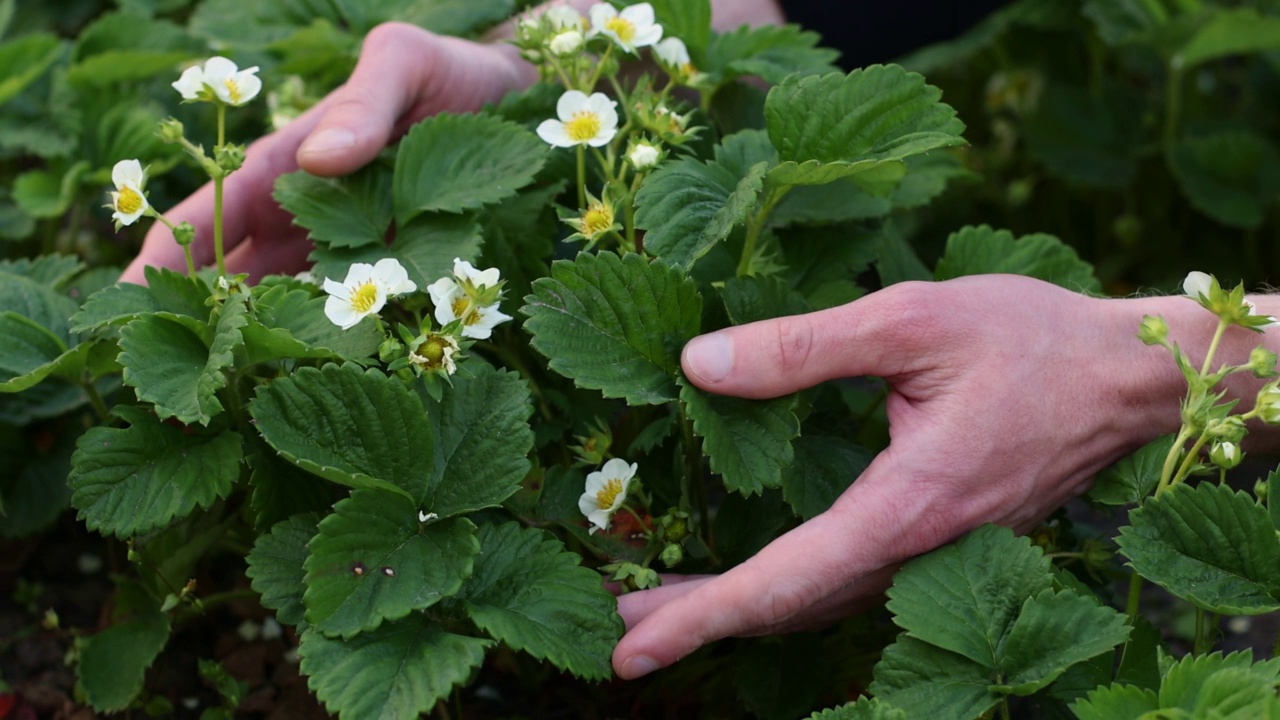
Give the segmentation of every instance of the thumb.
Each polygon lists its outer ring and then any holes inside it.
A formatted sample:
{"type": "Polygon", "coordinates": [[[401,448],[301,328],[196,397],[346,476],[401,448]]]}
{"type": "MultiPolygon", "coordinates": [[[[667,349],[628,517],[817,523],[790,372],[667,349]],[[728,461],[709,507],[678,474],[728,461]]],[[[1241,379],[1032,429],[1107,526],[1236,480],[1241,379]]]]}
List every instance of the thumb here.
{"type": "Polygon", "coordinates": [[[442,111],[472,111],[500,97],[509,90],[528,85],[536,79],[533,68],[520,60],[513,47],[488,45],[437,35],[405,23],[385,23],[374,28],[365,38],[358,63],[349,80],[326,99],[322,118],[297,151],[298,166],[315,175],[332,176],[352,172],[376,157],[380,151],[422,117],[442,111]]]}
{"type": "Polygon", "coordinates": [[[745,398],[772,398],[803,389],[834,378],[870,375],[890,378],[908,370],[907,363],[919,363],[921,351],[928,347],[921,340],[929,324],[928,313],[920,310],[928,305],[908,300],[934,288],[933,283],[900,283],[845,305],[808,314],[778,318],[725,329],[694,338],[683,348],[682,365],[686,376],[702,390],[745,398]]]}

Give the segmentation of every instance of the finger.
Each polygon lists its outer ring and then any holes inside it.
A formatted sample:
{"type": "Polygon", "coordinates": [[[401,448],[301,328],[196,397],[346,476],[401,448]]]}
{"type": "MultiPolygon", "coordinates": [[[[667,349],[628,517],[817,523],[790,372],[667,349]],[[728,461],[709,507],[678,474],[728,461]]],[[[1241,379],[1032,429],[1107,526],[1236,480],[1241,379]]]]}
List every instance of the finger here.
{"type": "Polygon", "coordinates": [[[658,608],[700,587],[715,576],[685,576],[664,577],[662,585],[656,588],[622,595],[618,598],[618,611],[628,629],[633,627],[658,608]]]}
{"type": "Polygon", "coordinates": [[[901,283],[843,306],[803,315],[773,319],[729,328],[695,338],[686,345],[681,358],[685,373],[696,386],[712,392],[750,398],[770,398],[799,390],[833,378],[866,375],[893,377],[924,365],[923,350],[946,341],[947,329],[934,320],[938,284],[925,283],[901,283]]]}
{"type": "Polygon", "coordinates": [[[265,242],[258,241],[256,236],[248,238],[226,256],[227,271],[233,274],[248,273],[250,283],[257,283],[264,275],[277,274],[297,274],[311,266],[308,256],[313,246],[304,233],[292,231],[287,233],[271,236],[272,240],[265,242]]]}
{"type": "Polygon", "coordinates": [[[649,610],[621,639],[613,655],[614,669],[623,679],[633,679],[670,664],[708,642],[734,635],[751,634],[802,623],[850,603],[879,594],[896,564],[928,547],[934,533],[925,519],[928,502],[921,493],[903,493],[893,481],[897,462],[887,450],[831,509],[776,539],[750,560],[684,593],[679,586],[668,601],[652,608],[639,608],[636,617],[649,610]]]}
{"type": "Polygon", "coordinates": [[[298,148],[297,163],[312,174],[331,176],[352,172],[368,162],[420,118],[440,111],[471,111],[500,98],[506,91],[531,84],[535,78],[532,67],[520,60],[511,47],[486,45],[434,34],[408,24],[387,23],[374,28],[366,37],[358,63],[349,81],[332,94],[328,109],[314,132],[298,148]]]}

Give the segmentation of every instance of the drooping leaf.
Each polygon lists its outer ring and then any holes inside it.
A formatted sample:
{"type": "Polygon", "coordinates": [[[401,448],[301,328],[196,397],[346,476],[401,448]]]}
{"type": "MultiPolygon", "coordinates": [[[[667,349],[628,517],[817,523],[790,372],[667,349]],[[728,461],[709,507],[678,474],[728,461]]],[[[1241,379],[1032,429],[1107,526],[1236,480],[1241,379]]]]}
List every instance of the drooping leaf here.
{"type": "Polygon", "coordinates": [[[459,596],[473,622],[496,639],[585,679],[602,680],[611,677],[610,656],[623,629],[614,598],[603,589],[597,572],[581,567],[579,555],[566,551],[561,543],[538,529],[523,529],[516,523],[482,526],[478,534],[481,548],[472,577],[465,584],[459,596]]]}
{"type": "Polygon", "coordinates": [[[1159,481],[1162,468],[1174,439],[1172,435],[1160,437],[1144,446],[1131,455],[1119,461],[1097,475],[1093,489],[1089,493],[1090,499],[1108,505],[1124,505],[1140,503],[1153,492],[1159,481]]]}
{"type": "Polygon", "coordinates": [[[81,161],[62,171],[40,170],[32,170],[19,175],[13,182],[12,196],[17,205],[27,214],[38,219],[46,219],[59,217],[68,211],[75,199],[81,177],[89,170],[89,164],[85,161],[81,161]]]}
{"type": "Polygon", "coordinates": [[[792,442],[801,432],[794,411],[796,397],[792,395],[765,401],[743,399],[706,393],[680,378],[680,398],[692,423],[695,434],[704,439],[703,450],[708,459],[712,471],[722,476],[727,489],[738,492],[745,496],[760,493],[767,488],[777,488],[782,484],[782,470],[791,464],[794,457],[792,442]]]}
{"type": "Polygon", "coordinates": [[[473,524],[464,517],[424,523],[419,521],[420,505],[402,495],[374,490],[358,490],[334,506],[334,512],[320,521],[317,534],[309,542],[310,555],[306,561],[305,618],[318,632],[349,638],[427,607],[457,592],[472,571],[473,559],[480,550],[473,524]]]}
{"type": "Polygon", "coordinates": [[[374,488],[387,490],[418,501],[429,491],[429,480],[433,463],[432,437],[421,401],[403,382],[374,370],[364,371],[356,365],[327,365],[323,369],[304,368],[290,376],[260,387],[248,407],[264,439],[284,457],[300,467],[339,484],[355,488],[374,488]]]}
{"type": "Polygon", "coordinates": [[[905,173],[904,159],[933,150],[963,144],[964,125],[956,117],[955,110],[940,102],[941,91],[926,84],[923,77],[896,66],[874,66],[844,74],[790,78],[771,90],[765,108],[768,133],[783,163],[769,172],[769,182],[779,184],[821,184],[846,177],[873,195],[889,195],[905,173]]]}
{"type": "Polygon", "coordinates": [[[63,45],[56,36],[45,33],[30,33],[23,36],[0,43],[0,66],[5,68],[4,78],[0,80],[0,104],[4,104],[15,97],[47,71],[63,53],[63,45]]]}
{"type": "Polygon", "coordinates": [[[340,179],[320,178],[301,171],[281,175],[276,181],[273,196],[280,206],[293,215],[295,224],[307,229],[311,240],[335,248],[351,248],[383,243],[392,218],[391,173],[375,162],[355,173],[340,179]]]}
{"type": "Polygon", "coordinates": [[[77,668],[77,684],[91,706],[100,712],[113,712],[125,709],[142,690],[146,671],[154,662],[169,638],[170,624],[168,615],[160,610],[160,603],[134,582],[128,581],[121,585],[121,591],[116,598],[116,611],[119,621],[94,635],[77,639],[76,643],[79,660],[77,668]]]}
{"type": "Polygon", "coordinates": [[[416,718],[429,711],[480,666],[491,641],[446,632],[419,613],[397,622],[388,623],[348,640],[327,637],[315,630],[304,633],[299,648],[302,674],[308,676],[308,685],[325,706],[342,720],[416,718]]]}
{"type": "Polygon", "coordinates": [[[1053,236],[1039,233],[1016,238],[1008,230],[995,230],[986,225],[964,227],[949,236],[943,257],[937,262],[934,277],[938,281],[969,275],[996,273],[1012,273],[1040,279],[1080,292],[1097,292],[1101,289],[1090,264],[1080,259],[1076,251],[1053,236]]]}
{"type": "Polygon", "coordinates": [[[861,474],[874,458],[874,454],[866,448],[847,438],[828,435],[814,435],[804,434],[793,442],[795,459],[782,473],[782,494],[796,514],[806,521],[827,510],[834,502],[861,474]]]}
{"type": "Polygon", "coordinates": [[[1171,169],[1181,188],[1194,207],[1224,225],[1246,229],[1257,228],[1262,224],[1267,205],[1274,197],[1274,189],[1280,181],[1280,155],[1266,138],[1248,131],[1229,130],[1203,136],[1182,138],[1174,147],[1168,158],[1171,169]]]}
{"type": "Polygon", "coordinates": [[[531,182],[546,161],[548,149],[545,143],[531,132],[513,123],[485,115],[457,115],[445,113],[436,115],[417,124],[400,143],[393,182],[395,216],[401,226],[421,213],[434,211],[453,212],[476,209],[512,197],[518,190],[531,182]]]}
{"type": "Polygon", "coordinates": [[[312,271],[317,278],[327,277],[339,281],[345,278],[350,265],[357,262],[372,264],[386,257],[398,260],[421,292],[431,283],[451,273],[455,257],[472,262],[479,253],[482,240],[480,228],[474,217],[467,215],[426,214],[397,229],[395,241],[389,246],[369,245],[351,249],[328,249],[318,246],[309,257],[316,262],[312,271]]]}
{"type": "Polygon", "coordinates": [[[187,434],[179,427],[163,423],[143,410],[117,407],[115,411],[131,423],[126,428],[94,427],[81,436],[72,459],[73,468],[67,480],[73,491],[72,504],[90,529],[123,538],[164,526],[175,518],[185,517],[198,506],[208,508],[216,499],[228,496],[240,473],[241,437],[228,430],[215,434],[187,434]]]}
{"type": "Polygon", "coordinates": [[[85,353],[74,349],[69,351],[63,343],[46,329],[14,312],[2,312],[0,316],[0,334],[5,340],[0,346],[0,393],[18,392],[28,389],[59,369],[65,369],[64,374],[78,375],[78,369],[83,367],[85,353]]]}
{"type": "Polygon", "coordinates": [[[1237,8],[1217,8],[1183,47],[1174,56],[1171,63],[1185,71],[1202,63],[1233,55],[1267,52],[1280,49],[1280,18],[1261,14],[1253,8],[1241,7],[1237,8]]]}
{"type": "Polygon", "coordinates": [[[0,269],[0,313],[11,312],[28,320],[37,327],[42,328],[59,341],[68,346],[74,344],[67,318],[76,311],[76,302],[36,279],[0,269]]]}
{"type": "Polygon", "coordinates": [[[1280,610],[1280,544],[1267,510],[1248,495],[1211,483],[1201,483],[1193,488],[1181,483],[1158,495],[1130,513],[1131,526],[1121,528],[1117,541],[1121,552],[1140,575],[1199,607],[1222,614],[1258,614],[1280,610]]]}
{"type": "Polygon", "coordinates": [[[1010,530],[987,525],[969,533],[956,542],[909,562],[895,575],[894,584],[887,592],[889,600],[886,606],[894,615],[894,622],[914,638],[965,657],[985,668],[998,668],[1000,645],[1027,599],[1051,588],[1050,563],[1026,538],[1015,538],[1010,530]]]}
{"type": "Polygon", "coordinates": [[[491,366],[479,365],[470,373],[460,372],[454,376],[452,386],[444,388],[439,401],[423,397],[434,446],[434,457],[429,484],[431,491],[423,500],[423,507],[443,518],[460,513],[498,505],[517,491],[530,466],[527,456],[533,447],[534,437],[527,421],[532,411],[528,387],[517,373],[494,370],[491,366]]]}
{"type": "Polygon", "coordinates": [[[649,262],[634,253],[621,257],[611,253],[592,254],[580,253],[574,261],[556,261],[550,277],[539,279],[521,312],[529,317],[524,326],[533,335],[531,345],[547,357],[550,368],[574,381],[579,387],[601,390],[606,397],[623,397],[631,404],[661,404],[677,398],[675,379],[681,347],[699,331],[701,303],[695,284],[678,271],[658,262],[649,262]]]}
{"type": "Polygon", "coordinates": [[[900,282],[933,279],[933,275],[907,240],[892,224],[884,228],[879,237],[879,241],[875,249],[875,265],[881,281],[885,286],[900,282]]]}
{"type": "Polygon", "coordinates": [[[259,593],[261,605],[275,611],[277,621],[288,625],[299,625],[304,619],[303,593],[306,587],[304,564],[308,556],[307,542],[316,535],[318,516],[311,514],[299,514],[276,524],[269,531],[259,536],[247,557],[246,575],[251,581],[252,588],[259,593]]]}

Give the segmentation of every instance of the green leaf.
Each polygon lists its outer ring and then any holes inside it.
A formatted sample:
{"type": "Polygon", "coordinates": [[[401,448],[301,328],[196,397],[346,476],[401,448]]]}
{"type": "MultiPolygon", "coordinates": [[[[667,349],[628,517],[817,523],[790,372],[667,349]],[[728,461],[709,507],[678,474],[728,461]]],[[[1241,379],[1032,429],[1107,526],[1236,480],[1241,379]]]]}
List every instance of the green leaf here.
{"type": "Polygon", "coordinates": [[[683,158],[665,164],[646,179],[637,195],[636,226],[646,231],[645,249],[674,266],[690,267],[716,244],[726,239],[734,227],[744,221],[752,209],[763,186],[763,177],[768,165],[760,162],[750,168],[749,174],[739,180],[733,173],[714,162],[705,163],[692,158],[683,158]]]}
{"type": "Polygon", "coordinates": [[[1132,185],[1138,169],[1137,152],[1144,140],[1143,107],[1129,88],[1106,85],[1101,93],[1089,88],[1050,83],[1043,91],[1035,112],[1022,124],[1028,150],[1052,173],[1070,182],[1087,187],[1121,190],[1132,185]]]}
{"type": "Polygon", "coordinates": [[[439,402],[423,397],[434,445],[434,462],[431,467],[429,485],[431,490],[423,500],[423,507],[443,518],[460,513],[497,506],[517,491],[530,466],[527,456],[533,447],[534,437],[528,423],[532,410],[528,386],[517,373],[496,370],[487,365],[479,365],[470,373],[460,372],[453,377],[452,386],[444,388],[439,402]]]}
{"type": "Polygon", "coordinates": [[[56,36],[44,33],[31,33],[0,44],[0,67],[5,68],[4,78],[0,80],[0,104],[4,104],[15,97],[45,73],[58,59],[64,51],[64,46],[56,36]]]}
{"type": "Polygon", "coordinates": [[[1230,714],[1235,710],[1225,702],[1231,692],[1240,693],[1235,702],[1244,700],[1246,704],[1262,695],[1273,695],[1280,661],[1275,659],[1254,663],[1251,650],[1223,655],[1219,652],[1198,656],[1188,655],[1169,668],[1163,677],[1158,697],[1161,709],[1180,709],[1192,713],[1194,717],[1265,717],[1265,714],[1247,713],[1237,716],[1230,714]],[[1209,709],[1217,711],[1209,716],[1209,709]]]}
{"type": "Polygon", "coordinates": [[[1003,681],[996,689],[1000,692],[1008,691],[1016,695],[1028,695],[1049,685],[1071,666],[1108,651],[1126,640],[1129,634],[1125,616],[1108,607],[1100,606],[1093,596],[1084,596],[1072,591],[1043,590],[1039,594],[1027,599],[1003,642],[999,667],[1003,681]]]}
{"type": "Polygon", "coordinates": [[[1117,541],[1121,552],[1140,575],[1201,608],[1223,614],[1258,614],[1280,610],[1280,542],[1267,510],[1249,496],[1215,484],[1202,483],[1193,488],[1181,483],[1158,495],[1130,513],[1131,526],[1121,528],[1117,541]]]}
{"type": "Polygon", "coordinates": [[[296,515],[310,512],[320,514],[327,513],[335,500],[335,492],[341,493],[333,484],[292,464],[280,456],[259,438],[254,438],[245,453],[247,463],[252,470],[249,481],[252,492],[249,503],[253,511],[253,526],[258,533],[265,533],[275,525],[296,515]]]}
{"type": "Polygon", "coordinates": [[[918,640],[963,656],[986,668],[999,667],[999,648],[1026,600],[1051,587],[1050,563],[1027,538],[1015,538],[1010,530],[986,524],[955,542],[909,562],[894,576],[894,584],[887,592],[889,600],[886,606],[894,615],[894,622],[918,640]]]}
{"type": "Polygon", "coordinates": [[[1276,529],[1280,531],[1280,469],[1269,471],[1267,481],[1268,492],[1266,500],[1269,514],[1276,529]],[[1277,492],[1271,492],[1270,488],[1276,488],[1277,492]]]}
{"type": "Polygon", "coordinates": [[[124,618],[93,636],[77,638],[76,647],[79,660],[77,668],[77,684],[88,703],[101,713],[124,710],[142,690],[146,671],[155,661],[168,639],[170,631],[169,617],[160,610],[160,604],[133,581],[125,581],[116,597],[116,613],[124,618]]]}
{"type": "Polygon", "coordinates": [[[893,707],[877,698],[869,698],[864,696],[853,702],[811,714],[808,720],[907,720],[907,716],[902,710],[893,707]]]}
{"type": "Polygon", "coordinates": [[[68,328],[68,319],[76,310],[76,303],[69,298],[35,279],[11,272],[0,270],[0,312],[11,312],[24,318],[44,329],[61,342],[68,346],[73,345],[74,341],[68,328]]]}
{"type": "Polygon", "coordinates": [[[657,21],[663,26],[664,36],[681,38],[693,55],[706,50],[711,40],[711,25],[712,9],[710,0],[656,0],[652,3],[657,21]]]}
{"type": "Polygon", "coordinates": [[[263,327],[273,334],[284,331],[289,338],[301,344],[307,351],[328,350],[340,357],[353,360],[368,357],[375,353],[383,338],[375,323],[367,320],[348,330],[343,330],[328,319],[323,310],[327,296],[313,296],[309,291],[279,285],[268,289],[255,299],[254,307],[256,317],[263,327]]]}
{"type": "Polygon", "coordinates": [[[5,340],[0,346],[0,393],[20,392],[33,386],[55,371],[65,368],[83,368],[84,354],[79,348],[68,351],[62,342],[47,330],[24,317],[12,312],[2,312],[0,316],[0,334],[5,340]]]}
{"type": "Polygon", "coordinates": [[[1202,63],[1233,55],[1268,52],[1280,49],[1280,18],[1260,14],[1253,8],[1241,7],[1237,8],[1217,8],[1183,47],[1172,57],[1171,64],[1184,72],[1202,63]]]}
{"type": "Polygon", "coordinates": [[[331,0],[268,0],[247,4],[239,0],[206,0],[198,5],[189,22],[189,31],[216,43],[241,48],[259,48],[287,38],[299,30],[307,27],[318,19],[324,19],[336,26],[342,25],[342,17],[331,0]]]}
{"type": "Polygon", "coordinates": [[[904,711],[908,718],[947,718],[951,720],[975,720],[1000,702],[1001,696],[987,689],[992,680],[990,670],[968,658],[940,649],[903,633],[895,642],[884,649],[881,659],[874,668],[874,679],[869,688],[870,692],[883,701],[904,711]]]}
{"type": "Polygon", "coordinates": [[[419,216],[408,224],[397,229],[395,241],[388,247],[380,245],[368,245],[352,249],[329,249],[318,246],[309,257],[316,262],[311,272],[318,278],[330,278],[340,282],[344,279],[351,264],[358,262],[373,264],[384,258],[394,258],[404,266],[410,279],[417,285],[420,292],[437,279],[451,274],[455,257],[471,262],[480,253],[482,238],[476,219],[470,215],[431,214],[419,216]]]}
{"type": "Polygon", "coordinates": [[[784,497],[795,513],[803,519],[808,520],[829,509],[835,501],[869,465],[875,456],[870,450],[846,438],[827,435],[806,435],[796,438],[793,444],[795,459],[782,473],[782,490],[784,497]]]}
{"type": "MultiPolygon", "coordinates": [[[[171,319],[190,318],[200,325],[208,324],[211,312],[206,302],[211,292],[203,281],[172,270],[150,266],[144,270],[147,286],[121,283],[104,288],[93,294],[70,320],[72,332],[87,332],[108,325],[121,324],[145,314],[160,313],[172,316],[171,319]]],[[[191,330],[191,324],[183,324],[191,330]]]]}
{"type": "Polygon", "coordinates": [[[1075,250],[1051,235],[1039,233],[1016,238],[1008,230],[995,230],[986,225],[965,227],[949,235],[943,257],[938,261],[935,271],[935,280],[945,280],[962,276],[995,273],[1012,273],[1044,280],[1078,292],[1100,292],[1100,284],[1094,275],[1092,266],[1079,258],[1075,250]]]}
{"type": "Polygon", "coordinates": [[[723,477],[726,489],[746,495],[760,494],[765,488],[778,488],[782,482],[782,472],[793,460],[792,442],[800,433],[799,423],[794,413],[796,395],[790,395],[770,400],[747,400],[703,392],[681,378],[680,399],[697,435],[704,438],[703,451],[708,458],[711,470],[723,477]]]}
{"type": "Polygon", "coordinates": [[[52,254],[29,258],[20,258],[9,260],[0,260],[0,271],[23,276],[52,289],[61,291],[76,276],[85,271],[85,264],[75,255],[52,254]]]}
{"type": "Polygon", "coordinates": [[[12,194],[16,203],[26,214],[38,219],[47,219],[59,217],[66,213],[75,199],[81,178],[89,170],[89,163],[81,160],[62,173],[48,170],[34,170],[23,173],[14,180],[12,194]]]}
{"type": "Polygon", "coordinates": [[[1168,12],[1161,2],[1151,2],[1147,0],[1086,0],[1082,8],[1082,14],[1093,21],[1097,34],[1108,46],[1117,47],[1140,41],[1153,30],[1169,20],[1168,12]]]}
{"type": "Polygon", "coordinates": [[[316,630],[348,639],[362,632],[377,628],[384,620],[398,620],[456,593],[471,573],[474,558],[480,551],[473,524],[464,517],[425,523],[419,521],[419,505],[402,495],[371,490],[358,490],[334,506],[334,512],[320,521],[317,534],[309,542],[310,555],[306,561],[305,618],[316,630]]]}
{"type": "Polygon", "coordinates": [[[321,369],[306,368],[259,388],[248,409],[264,439],[284,457],[301,468],[348,487],[390,490],[416,502],[430,491],[430,468],[434,467],[432,436],[421,400],[401,382],[376,370],[364,371],[354,364],[328,365],[321,369]]]}
{"type": "Polygon", "coordinates": [[[742,643],[735,649],[731,662],[738,698],[754,716],[767,720],[793,720],[817,705],[831,685],[834,667],[829,654],[824,651],[824,636],[817,633],[793,633],[778,637],[765,637],[742,643]]]}
{"type": "Polygon", "coordinates": [[[37,426],[20,431],[15,428],[2,434],[0,441],[0,452],[5,452],[4,472],[0,474],[0,538],[18,538],[38,532],[50,525],[69,507],[70,491],[66,481],[70,468],[70,459],[79,434],[75,429],[63,428],[51,447],[45,448],[37,440],[46,430],[37,426]]]}
{"type": "MultiPolygon", "coordinates": [[[[795,25],[764,25],[753,27],[744,25],[731,32],[712,35],[706,50],[706,67],[701,69],[718,77],[722,83],[744,75],[754,75],[773,85],[796,73],[807,75],[836,71],[835,62],[839,53],[829,48],[819,47],[820,37],[817,32],[805,31],[795,25]]],[[[691,43],[690,48],[699,47],[691,43]]]]}
{"type": "Polygon", "coordinates": [[[721,297],[730,320],[735,326],[774,318],[807,313],[812,310],[800,294],[789,288],[778,278],[765,276],[731,277],[721,288],[721,297]]]}
{"type": "Polygon", "coordinates": [[[414,718],[431,711],[438,701],[447,697],[455,686],[464,682],[481,664],[490,641],[448,633],[420,614],[394,623],[385,623],[377,629],[346,640],[330,638],[317,631],[304,632],[299,648],[302,674],[308,676],[308,686],[325,706],[342,720],[414,718]]]}
{"type": "Polygon", "coordinates": [[[913,209],[927,205],[942,194],[953,180],[977,180],[982,176],[966,167],[956,152],[934,152],[928,154],[914,156],[906,160],[907,173],[896,189],[888,199],[893,209],[913,209]]]}
{"type": "Polygon", "coordinates": [[[515,523],[482,526],[478,534],[481,548],[472,577],[465,584],[460,595],[468,614],[478,627],[499,641],[585,679],[604,680],[612,676],[610,660],[614,646],[623,633],[623,623],[616,610],[616,600],[602,586],[598,572],[580,566],[580,555],[567,551],[559,541],[536,529],[523,529],[515,523]]]}
{"type": "Polygon", "coordinates": [[[1141,503],[1156,489],[1165,460],[1174,440],[1173,435],[1165,435],[1147,444],[1131,455],[1121,460],[1099,473],[1089,494],[1090,499],[1106,505],[1125,505],[1141,503]]]}
{"type": "Polygon", "coordinates": [[[336,0],[336,4],[355,31],[362,35],[380,22],[397,21],[414,24],[438,34],[451,35],[463,35],[471,33],[510,17],[516,9],[513,0],[393,0],[372,4],[358,0],[336,0]]]}
{"type": "Polygon", "coordinates": [[[149,79],[173,69],[187,61],[200,58],[200,53],[185,50],[167,51],[125,50],[110,50],[76,63],[68,69],[67,78],[72,85],[82,88],[100,88],[120,83],[133,82],[149,79]]]}
{"type": "Polygon", "coordinates": [[[1170,167],[1181,188],[1194,207],[1222,224],[1237,228],[1250,229],[1259,227],[1263,222],[1267,206],[1274,197],[1274,189],[1280,182],[1280,157],[1275,148],[1266,138],[1248,131],[1229,130],[1198,137],[1186,137],[1179,140],[1168,157],[1170,167]]]}
{"type": "Polygon", "coordinates": [[[539,279],[521,312],[529,317],[524,326],[532,335],[531,345],[548,358],[549,367],[584,388],[601,390],[605,397],[624,397],[629,404],[662,404],[678,397],[674,378],[679,366],[679,353],[684,344],[698,333],[702,302],[695,285],[677,270],[630,253],[623,257],[607,252],[596,255],[581,252],[574,261],[555,261],[550,277],[539,279]]]}
{"type": "Polygon", "coordinates": [[[140,316],[121,329],[119,362],[124,368],[124,382],[134,388],[138,399],[153,403],[158,417],[162,419],[173,417],[185,424],[197,422],[205,426],[224,408],[215,393],[227,384],[224,371],[233,365],[235,349],[243,343],[242,329],[248,322],[245,295],[237,295],[228,299],[214,313],[213,339],[209,347],[185,325],[158,315],[140,316]]]}
{"type": "Polygon", "coordinates": [[[294,216],[293,224],[307,228],[310,240],[337,248],[350,248],[383,244],[392,218],[391,173],[375,162],[342,179],[321,178],[299,171],[282,175],[276,180],[273,196],[279,205],[294,216]]]}
{"type": "Polygon", "coordinates": [[[952,108],[940,102],[941,91],[926,84],[923,77],[894,65],[876,65],[849,73],[790,78],[771,90],[765,108],[768,134],[784,163],[770,172],[769,181],[778,184],[820,184],[851,175],[863,189],[873,194],[888,195],[905,172],[903,159],[940,148],[961,145],[964,127],[952,108]]]}
{"type": "Polygon", "coordinates": [[[562,182],[545,187],[527,188],[511,200],[486,210],[482,218],[484,245],[483,252],[476,266],[483,268],[499,268],[502,279],[506,282],[505,297],[523,297],[529,293],[533,281],[549,274],[549,265],[555,250],[558,221],[552,208],[552,200],[565,188],[562,182]]]}
{"type": "Polygon", "coordinates": [[[73,468],[67,480],[73,491],[71,503],[90,529],[123,538],[165,526],[175,518],[185,517],[198,506],[208,508],[215,500],[228,496],[240,474],[241,436],[228,430],[215,435],[187,434],[182,428],[166,424],[140,409],[117,407],[115,412],[131,423],[127,428],[94,427],[79,439],[72,461],[73,468]]]}
{"type": "Polygon", "coordinates": [[[875,264],[882,284],[887,285],[907,281],[931,280],[933,275],[924,264],[910,244],[893,225],[887,225],[880,234],[880,240],[875,251],[875,264]]]}
{"type": "Polygon", "coordinates": [[[421,213],[433,211],[454,212],[476,209],[514,196],[518,190],[533,181],[545,162],[548,153],[546,144],[530,131],[513,123],[485,115],[457,115],[446,113],[430,117],[416,125],[400,143],[396,161],[393,188],[395,214],[399,224],[403,225],[421,213]]]}
{"type": "Polygon", "coordinates": [[[1117,684],[1100,687],[1092,691],[1083,699],[1072,704],[1070,708],[1078,720],[1135,720],[1159,709],[1159,703],[1154,691],[1130,685],[1117,684]]]}
{"type": "Polygon", "coordinates": [[[308,557],[308,541],[316,534],[318,517],[311,514],[301,514],[275,524],[270,531],[259,536],[247,557],[246,577],[250,578],[253,590],[259,593],[262,605],[276,612],[276,619],[284,624],[297,626],[304,621],[303,593],[306,587],[304,564],[308,557]]]}

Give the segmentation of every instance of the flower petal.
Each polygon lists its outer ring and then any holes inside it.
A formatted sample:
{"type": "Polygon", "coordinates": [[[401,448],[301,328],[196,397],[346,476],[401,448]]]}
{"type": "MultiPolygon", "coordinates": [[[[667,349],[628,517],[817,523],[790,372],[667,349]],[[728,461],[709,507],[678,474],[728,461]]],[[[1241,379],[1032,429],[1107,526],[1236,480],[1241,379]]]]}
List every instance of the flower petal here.
{"type": "Polygon", "coordinates": [[[548,119],[539,124],[536,130],[536,134],[545,142],[555,147],[572,147],[577,144],[568,136],[563,123],[558,120],[548,119]]]}
{"type": "Polygon", "coordinates": [[[573,115],[578,112],[589,108],[589,97],[584,93],[577,90],[569,90],[562,94],[558,100],[556,109],[558,118],[562,121],[567,121],[573,118],[573,115]]]}
{"type": "Polygon", "coordinates": [[[138,191],[145,183],[145,175],[138,159],[119,160],[112,168],[112,181],[118,191],[127,185],[138,191]]]}

